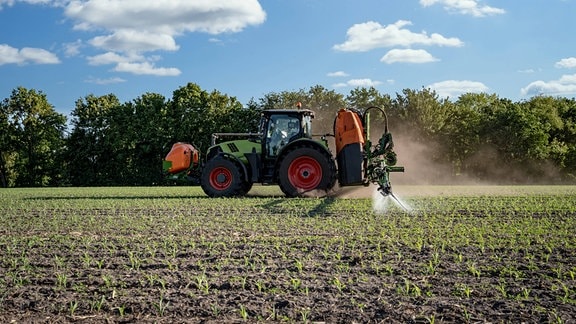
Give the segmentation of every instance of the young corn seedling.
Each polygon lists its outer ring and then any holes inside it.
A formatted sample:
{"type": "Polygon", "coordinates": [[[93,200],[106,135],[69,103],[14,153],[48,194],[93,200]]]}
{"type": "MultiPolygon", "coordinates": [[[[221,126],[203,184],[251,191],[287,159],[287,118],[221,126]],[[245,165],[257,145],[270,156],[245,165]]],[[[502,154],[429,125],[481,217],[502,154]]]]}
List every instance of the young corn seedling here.
{"type": "Polygon", "coordinates": [[[125,315],[126,306],[124,305],[120,305],[122,306],[115,307],[114,309],[118,310],[119,315],[120,317],[124,317],[125,315]]]}
{"type": "Polygon", "coordinates": [[[140,268],[142,264],[142,260],[140,257],[138,252],[130,251],[129,250],[128,255],[129,255],[130,267],[132,270],[136,270],[136,271],[140,270],[140,268]]]}
{"type": "Polygon", "coordinates": [[[303,269],[304,265],[302,261],[297,259],[294,263],[296,268],[298,272],[298,273],[302,273],[303,271],[303,269]]]}
{"type": "Polygon", "coordinates": [[[301,284],[301,280],[297,278],[291,278],[290,281],[291,286],[293,290],[297,291],[300,288],[301,284]]]}
{"type": "Polygon", "coordinates": [[[256,286],[259,292],[263,292],[266,288],[265,282],[260,279],[256,282],[256,286]]]}
{"type": "Polygon", "coordinates": [[[334,277],[332,281],[332,283],[337,289],[341,294],[346,286],[338,277],[334,277]]]}
{"type": "Polygon", "coordinates": [[[54,264],[54,267],[56,271],[64,269],[66,263],[64,257],[62,257],[55,255],[53,260],[54,264]]]}
{"type": "Polygon", "coordinates": [[[159,302],[154,304],[159,316],[162,317],[164,316],[167,309],[170,303],[164,300],[163,294],[162,296],[161,294],[159,302]]]}
{"type": "Polygon", "coordinates": [[[203,292],[204,294],[208,294],[210,289],[210,285],[208,281],[207,277],[204,272],[203,274],[196,276],[196,284],[197,288],[203,292]]]}
{"type": "Polygon", "coordinates": [[[56,287],[59,289],[65,289],[67,285],[67,275],[63,273],[57,273],[56,276],[56,287]]]}
{"type": "Polygon", "coordinates": [[[91,266],[93,259],[93,258],[88,252],[84,252],[81,258],[82,264],[83,264],[85,268],[89,268],[91,266]]]}
{"type": "Polygon", "coordinates": [[[481,274],[481,272],[478,268],[477,270],[475,263],[469,263],[468,266],[468,272],[477,278],[480,278],[481,274]]]}
{"type": "Polygon", "coordinates": [[[71,301],[69,305],[69,313],[71,317],[74,317],[74,315],[78,307],[79,303],[76,301],[71,301]]]}
{"type": "Polygon", "coordinates": [[[221,310],[218,304],[212,304],[210,305],[211,311],[212,316],[217,317],[221,314],[221,310]]]}
{"type": "Polygon", "coordinates": [[[240,305],[239,313],[242,319],[245,321],[249,318],[249,314],[247,309],[246,309],[244,305],[240,305]]]}
{"type": "Polygon", "coordinates": [[[155,283],[159,278],[160,277],[156,274],[145,274],[145,277],[150,287],[153,287],[155,283]]]}
{"type": "Polygon", "coordinates": [[[503,298],[507,298],[508,297],[508,293],[506,288],[506,284],[502,279],[499,284],[499,285],[496,286],[497,291],[501,294],[503,298]]]}
{"type": "Polygon", "coordinates": [[[456,289],[455,293],[460,296],[467,297],[465,298],[470,298],[473,291],[471,287],[465,284],[461,283],[455,285],[455,289],[456,289]]]}
{"type": "Polygon", "coordinates": [[[309,316],[311,312],[311,309],[307,307],[300,310],[301,319],[302,323],[307,323],[308,321],[309,316]]]}
{"type": "Polygon", "coordinates": [[[105,302],[105,296],[102,295],[99,299],[92,301],[90,309],[92,310],[90,311],[95,311],[100,312],[105,302]]]}
{"type": "Polygon", "coordinates": [[[436,274],[437,264],[433,260],[429,260],[428,264],[426,268],[429,275],[434,275],[436,274]]]}

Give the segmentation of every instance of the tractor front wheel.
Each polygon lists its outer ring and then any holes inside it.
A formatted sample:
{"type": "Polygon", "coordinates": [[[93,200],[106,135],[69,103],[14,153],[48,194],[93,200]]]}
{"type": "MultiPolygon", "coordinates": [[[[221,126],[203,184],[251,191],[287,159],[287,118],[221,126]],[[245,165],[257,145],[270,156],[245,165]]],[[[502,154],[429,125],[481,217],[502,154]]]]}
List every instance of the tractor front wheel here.
{"type": "Polygon", "coordinates": [[[206,194],[211,197],[228,197],[241,196],[246,193],[246,186],[242,178],[242,172],[239,166],[232,161],[223,157],[215,157],[207,162],[203,170],[201,178],[201,187],[206,194]]]}
{"type": "Polygon", "coordinates": [[[308,193],[315,193],[314,190],[321,190],[325,192],[329,190],[334,186],[336,177],[335,163],[331,157],[327,154],[311,147],[300,147],[291,151],[285,155],[280,165],[279,172],[279,185],[284,194],[289,197],[295,197],[302,196],[308,193]]]}

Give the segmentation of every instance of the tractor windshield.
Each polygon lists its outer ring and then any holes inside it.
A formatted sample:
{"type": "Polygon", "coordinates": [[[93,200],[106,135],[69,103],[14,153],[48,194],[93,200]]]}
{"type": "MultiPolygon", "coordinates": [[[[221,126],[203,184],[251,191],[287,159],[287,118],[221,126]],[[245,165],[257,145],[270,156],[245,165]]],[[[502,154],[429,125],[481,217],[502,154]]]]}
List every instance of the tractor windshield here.
{"type": "Polygon", "coordinates": [[[268,124],[268,128],[266,134],[266,141],[268,149],[268,156],[276,156],[281,149],[299,134],[301,128],[299,116],[281,115],[271,115],[268,124]]]}

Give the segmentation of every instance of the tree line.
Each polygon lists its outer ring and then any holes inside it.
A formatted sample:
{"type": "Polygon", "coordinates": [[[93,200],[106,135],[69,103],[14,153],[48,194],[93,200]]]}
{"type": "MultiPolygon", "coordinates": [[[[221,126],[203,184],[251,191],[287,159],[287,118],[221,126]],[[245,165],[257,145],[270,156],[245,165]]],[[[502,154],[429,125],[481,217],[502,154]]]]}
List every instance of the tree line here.
{"type": "MultiPolygon", "coordinates": [[[[18,87],[0,103],[0,186],[5,187],[71,186],[143,186],[164,184],[161,168],[163,158],[176,141],[191,142],[204,153],[208,147],[212,132],[256,132],[261,110],[277,108],[293,108],[297,102],[316,112],[314,133],[331,133],[333,120],[339,108],[376,106],[384,108],[396,140],[425,147],[420,158],[446,167],[441,171],[455,178],[462,176],[474,179],[504,183],[576,183],[576,100],[561,97],[539,96],[516,102],[490,94],[467,93],[454,100],[440,97],[431,89],[406,89],[394,95],[382,94],[374,88],[356,88],[344,95],[318,85],[296,91],[271,92],[258,99],[252,99],[244,106],[234,97],[215,90],[206,92],[198,84],[190,83],[174,91],[169,99],[157,93],[146,93],[131,101],[122,103],[114,94],[100,96],[88,95],[77,100],[70,116],[58,113],[42,91],[18,87]]],[[[374,123],[383,124],[379,116],[374,123]]]]}

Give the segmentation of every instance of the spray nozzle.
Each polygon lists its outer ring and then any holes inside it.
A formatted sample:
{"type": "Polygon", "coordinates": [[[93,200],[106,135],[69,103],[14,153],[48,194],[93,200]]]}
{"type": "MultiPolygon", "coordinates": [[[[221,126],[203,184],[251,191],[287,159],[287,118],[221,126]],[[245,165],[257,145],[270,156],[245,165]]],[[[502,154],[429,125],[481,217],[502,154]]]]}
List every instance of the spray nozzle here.
{"type": "Polygon", "coordinates": [[[392,190],[390,184],[385,184],[387,185],[380,185],[377,190],[385,197],[391,194],[392,194],[392,190]]]}

